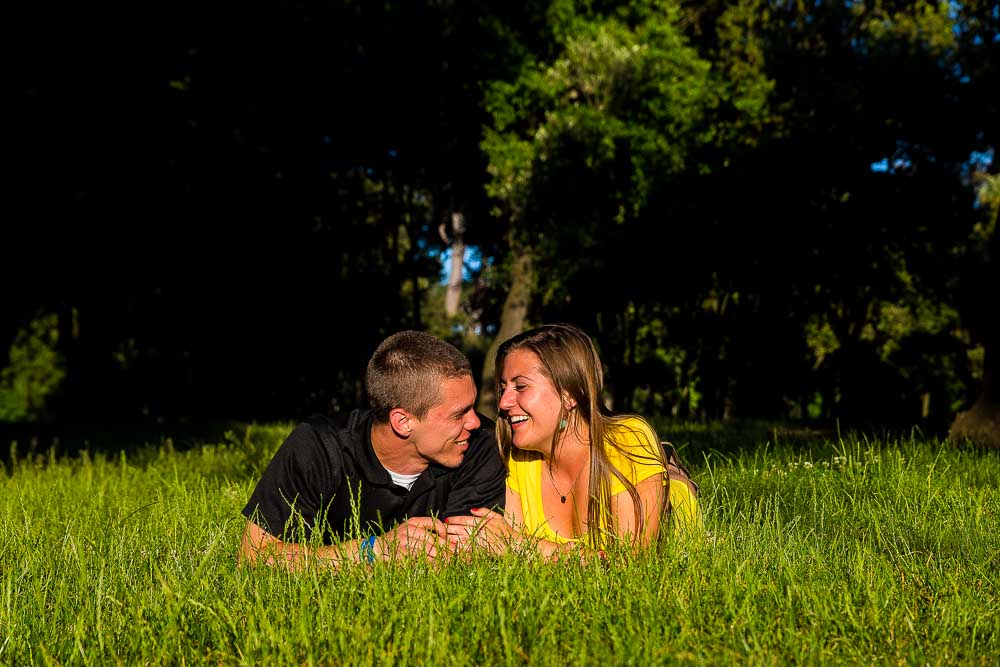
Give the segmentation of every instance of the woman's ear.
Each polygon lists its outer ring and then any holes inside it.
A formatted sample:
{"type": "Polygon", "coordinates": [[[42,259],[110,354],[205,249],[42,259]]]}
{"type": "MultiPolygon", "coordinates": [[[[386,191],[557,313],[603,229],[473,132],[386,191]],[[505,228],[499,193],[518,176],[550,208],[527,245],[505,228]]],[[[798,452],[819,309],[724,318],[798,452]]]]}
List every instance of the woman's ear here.
{"type": "Polygon", "coordinates": [[[577,406],[577,402],[565,392],[563,392],[563,406],[566,411],[571,411],[577,406]]]}
{"type": "Polygon", "coordinates": [[[390,412],[389,419],[389,423],[396,435],[404,439],[410,437],[411,427],[411,417],[408,412],[400,408],[395,408],[390,412]]]}

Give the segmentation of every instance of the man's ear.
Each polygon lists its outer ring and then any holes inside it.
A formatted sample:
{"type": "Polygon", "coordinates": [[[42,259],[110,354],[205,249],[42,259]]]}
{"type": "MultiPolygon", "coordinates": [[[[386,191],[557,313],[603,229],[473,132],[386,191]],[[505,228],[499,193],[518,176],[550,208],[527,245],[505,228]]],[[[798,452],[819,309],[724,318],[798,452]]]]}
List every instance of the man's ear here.
{"type": "Polygon", "coordinates": [[[389,419],[389,423],[396,435],[404,439],[410,437],[411,427],[411,423],[412,417],[407,411],[401,408],[396,408],[390,411],[389,419]]]}

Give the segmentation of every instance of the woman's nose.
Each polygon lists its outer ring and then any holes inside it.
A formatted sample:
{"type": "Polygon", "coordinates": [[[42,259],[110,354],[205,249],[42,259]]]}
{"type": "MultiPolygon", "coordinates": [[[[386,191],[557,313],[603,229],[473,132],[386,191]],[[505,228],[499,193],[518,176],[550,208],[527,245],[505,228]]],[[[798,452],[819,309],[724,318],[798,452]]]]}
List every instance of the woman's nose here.
{"type": "Polygon", "coordinates": [[[501,393],[500,398],[498,404],[501,409],[505,410],[514,405],[513,398],[509,389],[504,389],[501,393]]]}

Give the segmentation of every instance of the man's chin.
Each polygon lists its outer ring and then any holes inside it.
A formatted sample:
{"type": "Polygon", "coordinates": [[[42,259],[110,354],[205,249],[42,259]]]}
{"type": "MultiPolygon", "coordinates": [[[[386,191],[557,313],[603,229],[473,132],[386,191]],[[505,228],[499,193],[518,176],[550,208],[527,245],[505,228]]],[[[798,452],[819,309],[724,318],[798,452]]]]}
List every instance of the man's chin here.
{"type": "Polygon", "coordinates": [[[467,450],[467,446],[460,451],[457,451],[447,457],[447,460],[440,461],[441,465],[451,468],[458,468],[462,463],[467,450]]]}

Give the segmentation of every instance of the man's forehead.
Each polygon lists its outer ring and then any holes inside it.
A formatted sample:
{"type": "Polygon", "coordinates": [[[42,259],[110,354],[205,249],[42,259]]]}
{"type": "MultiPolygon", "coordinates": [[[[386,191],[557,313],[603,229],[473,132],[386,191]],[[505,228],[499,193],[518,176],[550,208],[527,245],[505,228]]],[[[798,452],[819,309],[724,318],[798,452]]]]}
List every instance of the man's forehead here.
{"type": "Polygon", "coordinates": [[[433,409],[447,412],[454,411],[470,407],[476,400],[477,390],[471,376],[464,376],[460,378],[449,378],[443,382],[441,396],[441,402],[433,409]]]}

